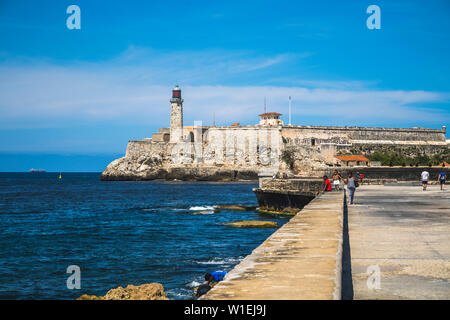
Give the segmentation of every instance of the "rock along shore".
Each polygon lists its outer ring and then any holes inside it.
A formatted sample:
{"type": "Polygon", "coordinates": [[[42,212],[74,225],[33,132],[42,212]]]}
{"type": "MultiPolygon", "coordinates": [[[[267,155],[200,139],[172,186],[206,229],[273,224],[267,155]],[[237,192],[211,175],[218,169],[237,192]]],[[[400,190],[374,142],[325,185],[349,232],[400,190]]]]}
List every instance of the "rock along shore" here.
{"type": "Polygon", "coordinates": [[[121,158],[112,162],[101,175],[100,179],[104,181],[138,181],[155,180],[159,179],[164,180],[201,181],[221,181],[225,182],[229,181],[258,180],[258,168],[244,169],[239,169],[215,166],[150,166],[143,164],[139,165],[138,163],[131,162],[125,158],[121,158]]]}
{"type": "Polygon", "coordinates": [[[161,283],[150,283],[137,286],[133,285],[128,285],[126,288],[120,287],[109,290],[105,296],[84,295],[80,296],[77,300],[168,300],[163,287],[161,283]]]}

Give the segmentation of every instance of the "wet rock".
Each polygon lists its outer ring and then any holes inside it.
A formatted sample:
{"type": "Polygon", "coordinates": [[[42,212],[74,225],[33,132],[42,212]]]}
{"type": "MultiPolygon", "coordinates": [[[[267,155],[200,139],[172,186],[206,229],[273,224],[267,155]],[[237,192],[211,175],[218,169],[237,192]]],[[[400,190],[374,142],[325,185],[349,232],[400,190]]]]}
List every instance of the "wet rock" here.
{"type": "Polygon", "coordinates": [[[218,205],[217,208],[222,209],[232,210],[243,211],[251,211],[256,209],[256,206],[242,205],[218,205]]]}
{"type": "Polygon", "coordinates": [[[257,213],[274,215],[291,216],[295,216],[300,209],[296,208],[285,208],[282,210],[281,211],[268,208],[259,208],[255,210],[257,213]]]}
{"type": "Polygon", "coordinates": [[[81,296],[80,297],[76,299],[79,300],[104,300],[106,299],[102,296],[88,295],[86,294],[81,296]]]}
{"type": "Polygon", "coordinates": [[[163,287],[160,283],[150,283],[136,286],[134,285],[128,285],[126,288],[120,287],[109,290],[105,296],[84,295],[80,296],[77,300],[168,300],[163,287]]]}
{"type": "Polygon", "coordinates": [[[258,180],[258,169],[250,170],[246,169],[236,170],[229,168],[223,168],[212,166],[163,166],[158,158],[149,158],[144,161],[141,158],[134,160],[125,156],[110,163],[106,169],[101,175],[101,180],[110,181],[131,180],[129,181],[152,180],[160,179],[169,180],[196,181],[219,181],[221,182],[243,180],[258,180]]]}
{"type": "Polygon", "coordinates": [[[269,221],[247,220],[249,221],[238,221],[226,223],[225,225],[230,227],[245,228],[275,228],[279,227],[277,222],[269,221]]]}
{"type": "Polygon", "coordinates": [[[206,215],[213,214],[221,211],[217,210],[213,209],[215,210],[206,210],[194,211],[189,214],[196,215],[206,215]]]}

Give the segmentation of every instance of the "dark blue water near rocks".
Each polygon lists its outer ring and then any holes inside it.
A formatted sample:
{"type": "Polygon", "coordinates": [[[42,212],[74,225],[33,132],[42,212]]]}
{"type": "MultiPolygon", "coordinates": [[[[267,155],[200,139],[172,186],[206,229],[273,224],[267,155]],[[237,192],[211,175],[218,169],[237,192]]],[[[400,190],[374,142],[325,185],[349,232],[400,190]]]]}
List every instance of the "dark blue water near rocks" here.
{"type": "Polygon", "coordinates": [[[62,173],[62,180],[58,179],[58,173],[0,173],[0,299],[74,299],[83,294],[104,295],[109,289],[130,284],[136,285],[153,282],[162,283],[170,299],[191,299],[192,289],[201,282],[205,272],[217,270],[231,270],[234,266],[267,238],[276,229],[246,229],[225,227],[224,222],[255,219],[276,221],[281,225],[289,219],[261,215],[257,213],[225,210],[216,213],[212,210],[214,205],[234,203],[256,205],[256,199],[251,189],[257,185],[250,183],[129,182],[101,182],[97,173],[62,173]],[[81,270],[81,290],[69,290],[65,283],[69,276],[66,272],[68,265],[78,265],[81,270]]]}

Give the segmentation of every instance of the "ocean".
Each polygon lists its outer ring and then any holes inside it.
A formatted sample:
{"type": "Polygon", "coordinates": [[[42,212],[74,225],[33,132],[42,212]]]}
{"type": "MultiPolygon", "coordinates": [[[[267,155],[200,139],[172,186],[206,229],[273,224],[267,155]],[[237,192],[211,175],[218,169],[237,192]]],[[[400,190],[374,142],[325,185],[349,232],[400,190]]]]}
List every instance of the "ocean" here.
{"type": "Polygon", "coordinates": [[[113,182],[99,181],[100,173],[62,173],[62,180],[58,179],[59,173],[0,173],[0,299],[75,299],[83,294],[104,295],[110,289],[131,284],[137,285],[154,282],[162,283],[169,299],[192,299],[193,288],[202,282],[205,273],[220,270],[229,271],[277,229],[232,228],[223,225],[227,222],[242,220],[265,220],[276,221],[281,227],[289,218],[264,215],[251,211],[247,212],[224,210],[214,213],[215,206],[222,204],[237,204],[258,205],[252,190],[256,183],[166,182],[113,182]],[[66,283],[70,274],[65,272],[70,265],[80,266],[81,289],[68,289],[66,283]]]}

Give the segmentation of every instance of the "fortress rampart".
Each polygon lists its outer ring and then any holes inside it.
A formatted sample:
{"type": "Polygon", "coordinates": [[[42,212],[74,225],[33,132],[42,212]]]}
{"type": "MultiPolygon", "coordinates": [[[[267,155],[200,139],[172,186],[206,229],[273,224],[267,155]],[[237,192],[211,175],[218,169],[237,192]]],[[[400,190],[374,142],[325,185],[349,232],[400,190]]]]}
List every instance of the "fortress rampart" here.
{"type": "Polygon", "coordinates": [[[287,146],[307,145],[312,146],[317,146],[329,144],[333,144],[338,147],[345,148],[354,145],[387,145],[412,146],[416,145],[446,147],[447,145],[445,135],[446,129],[437,129],[415,128],[382,128],[360,127],[337,127],[315,126],[286,126],[282,128],[282,135],[287,146]]]}
{"type": "Polygon", "coordinates": [[[408,128],[346,127],[322,126],[284,125],[279,113],[273,112],[260,114],[261,120],[259,124],[242,126],[237,123],[230,126],[205,126],[199,125],[183,126],[183,101],[180,88],[176,86],[173,91],[171,102],[171,128],[161,128],[150,138],[128,142],[125,156],[112,162],[104,172],[101,178],[116,179],[129,179],[134,176],[140,179],[149,179],[175,177],[183,179],[190,175],[181,174],[182,170],[193,172],[196,179],[204,173],[227,178],[240,176],[240,171],[245,170],[244,176],[256,179],[259,170],[269,168],[276,172],[277,170],[299,172],[303,175],[310,175],[315,171],[337,164],[335,156],[339,154],[366,154],[396,152],[409,156],[420,155],[430,156],[441,153],[449,147],[445,137],[446,129],[408,128]],[[217,173],[214,169],[220,169],[222,173],[217,173]]]}

